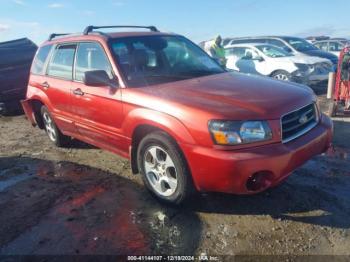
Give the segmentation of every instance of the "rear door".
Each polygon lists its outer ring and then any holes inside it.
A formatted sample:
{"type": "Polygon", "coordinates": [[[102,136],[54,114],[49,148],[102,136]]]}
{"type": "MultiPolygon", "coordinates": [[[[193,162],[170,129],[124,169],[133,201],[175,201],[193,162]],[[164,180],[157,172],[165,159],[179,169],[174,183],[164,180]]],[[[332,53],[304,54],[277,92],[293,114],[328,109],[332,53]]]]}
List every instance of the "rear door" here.
{"type": "Polygon", "coordinates": [[[40,82],[41,87],[46,94],[50,102],[50,107],[49,109],[54,118],[56,123],[63,133],[75,134],[74,119],[74,114],[72,108],[71,88],[73,76],[73,66],[76,49],[76,44],[68,44],[61,44],[54,47],[52,56],[48,64],[45,77],[40,82]]]}
{"type": "Polygon", "coordinates": [[[76,126],[80,134],[89,140],[92,144],[102,144],[106,147],[120,148],[124,151],[129,149],[122,146],[125,145],[125,139],[121,134],[121,125],[123,117],[121,97],[121,88],[111,88],[108,86],[86,86],[83,82],[83,76],[86,71],[99,70],[105,70],[112,81],[117,81],[110,62],[102,45],[96,42],[83,42],[79,44],[76,57],[74,82],[72,84],[72,94],[74,111],[77,116],[76,126]]]}

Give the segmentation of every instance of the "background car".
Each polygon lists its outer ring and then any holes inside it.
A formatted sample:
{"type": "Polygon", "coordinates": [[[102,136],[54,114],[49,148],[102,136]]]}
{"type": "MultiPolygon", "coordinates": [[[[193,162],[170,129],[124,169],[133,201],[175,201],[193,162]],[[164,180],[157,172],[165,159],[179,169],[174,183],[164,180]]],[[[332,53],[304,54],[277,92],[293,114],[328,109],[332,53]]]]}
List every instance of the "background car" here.
{"type": "Polygon", "coordinates": [[[329,60],[316,57],[310,57],[293,55],[275,46],[267,44],[239,44],[237,45],[230,45],[225,47],[227,62],[226,67],[240,72],[268,76],[281,80],[288,81],[292,81],[309,85],[328,79],[328,75],[332,70],[332,65],[329,60]]]}
{"type": "Polygon", "coordinates": [[[329,52],[339,57],[340,53],[345,47],[346,45],[350,43],[350,41],[349,41],[345,39],[329,39],[331,40],[318,41],[314,43],[315,46],[320,49],[324,51],[329,52]]]}
{"type": "Polygon", "coordinates": [[[305,40],[306,39],[296,37],[286,36],[264,36],[262,37],[253,37],[239,38],[233,39],[228,43],[231,45],[235,44],[250,43],[262,43],[271,44],[279,47],[291,54],[297,55],[301,55],[314,56],[329,59],[332,63],[335,71],[338,63],[338,57],[335,55],[324,51],[319,49],[315,46],[305,40]]]}
{"type": "Polygon", "coordinates": [[[305,38],[309,43],[313,43],[317,41],[329,40],[331,38],[328,36],[310,36],[305,38]]]}
{"type": "Polygon", "coordinates": [[[7,114],[20,110],[20,100],[24,98],[27,86],[30,68],[32,61],[38,47],[33,42],[26,38],[14,40],[0,43],[0,114],[7,114]]]}

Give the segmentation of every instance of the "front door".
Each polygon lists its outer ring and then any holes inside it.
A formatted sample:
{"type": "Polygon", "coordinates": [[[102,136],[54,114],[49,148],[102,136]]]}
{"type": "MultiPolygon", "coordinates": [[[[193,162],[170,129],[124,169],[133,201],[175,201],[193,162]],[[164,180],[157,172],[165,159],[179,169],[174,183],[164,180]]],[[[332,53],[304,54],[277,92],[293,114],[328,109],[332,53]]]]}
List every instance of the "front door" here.
{"type": "Polygon", "coordinates": [[[88,140],[93,144],[102,145],[106,147],[114,147],[126,152],[129,148],[122,148],[125,143],[125,138],[121,134],[121,127],[123,116],[121,97],[121,88],[112,88],[108,86],[86,86],[83,82],[83,76],[86,71],[99,70],[105,70],[111,79],[115,79],[111,65],[103,48],[99,43],[93,42],[87,42],[85,43],[80,43],[78,47],[76,58],[74,82],[72,84],[73,108],[77,117],[75,124],[81,136],[88,140]]]}

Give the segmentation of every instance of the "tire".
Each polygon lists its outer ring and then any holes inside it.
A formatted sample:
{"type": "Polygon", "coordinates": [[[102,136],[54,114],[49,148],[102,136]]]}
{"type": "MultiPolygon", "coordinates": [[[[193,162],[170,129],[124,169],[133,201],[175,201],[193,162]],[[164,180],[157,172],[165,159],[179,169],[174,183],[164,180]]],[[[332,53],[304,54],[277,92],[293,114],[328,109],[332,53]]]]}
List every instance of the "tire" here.
{"type": "Polygon", "coordinates": [[[336,117],[337,109],[337,103],[336,101],[332,101],[329,103],[328,114],[331,117],[336,117]]]}
{"type": "Polygon", "coordinates": [[[279,71],[275,71],[271,76],[272,78],[283,81],[291,81],[291,76],[287,71],[281,70],[277,70],[279,71]]]}
{"type": "Polygon", "coordinates": [[[54,121],[46,106],[42,106],[41,109],[41,115],[45,130],[51,142],[57,146],[58,147],[62,147],[67,146],[70,140],[70,137],[63,135],[54,122],[54,121]]]}
{"type": "Polygon", "coordinates": [[[195,191],[194,188],[191,175],[186,161],[180,149],[174,140],[165,133],[160,131],[147,134],[141,141],[138,147],[137,154],[137,158],[139,170],[142,176],[143,181],[147,189],[160,200],[165,203],[179,205],[195,191]]]}

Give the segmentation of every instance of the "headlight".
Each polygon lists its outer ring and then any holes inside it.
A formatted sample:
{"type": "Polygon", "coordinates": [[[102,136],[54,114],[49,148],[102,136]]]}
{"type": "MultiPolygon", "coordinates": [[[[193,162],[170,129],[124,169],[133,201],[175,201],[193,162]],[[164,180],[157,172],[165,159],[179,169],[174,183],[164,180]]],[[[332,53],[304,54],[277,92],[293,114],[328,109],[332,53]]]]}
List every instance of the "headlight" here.
{"type": "Polygon", "coordinates": [[[213,138],[215,144],[222,145],[231,145],[244,144],[264,141],[272,139],[272,133],[270,127],[266,121],[233,121],[217,120],[213,120],[209,122],[209,130],[213,138]]]}

